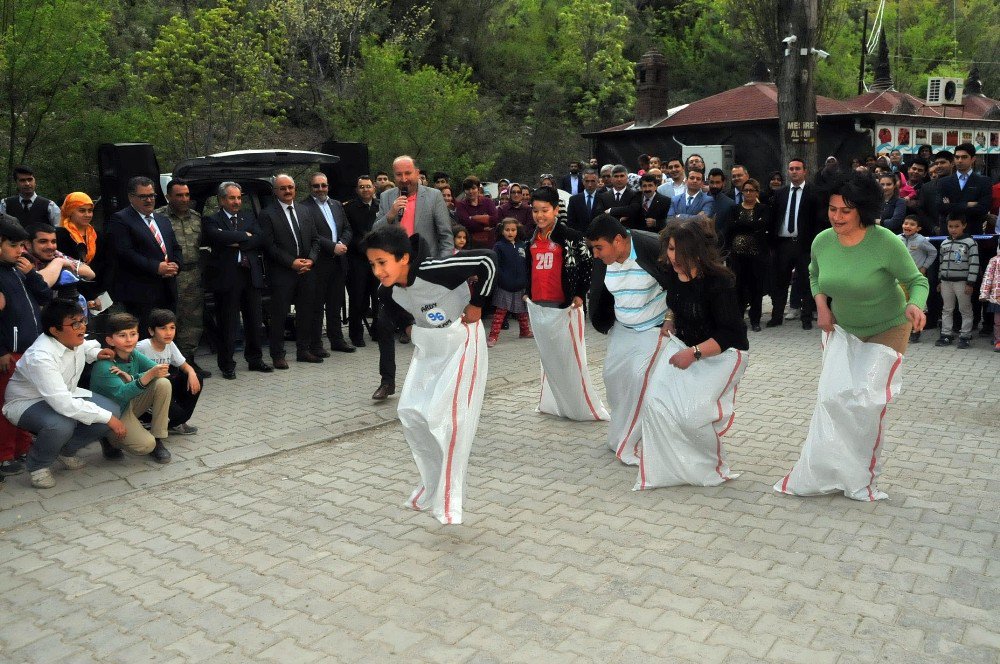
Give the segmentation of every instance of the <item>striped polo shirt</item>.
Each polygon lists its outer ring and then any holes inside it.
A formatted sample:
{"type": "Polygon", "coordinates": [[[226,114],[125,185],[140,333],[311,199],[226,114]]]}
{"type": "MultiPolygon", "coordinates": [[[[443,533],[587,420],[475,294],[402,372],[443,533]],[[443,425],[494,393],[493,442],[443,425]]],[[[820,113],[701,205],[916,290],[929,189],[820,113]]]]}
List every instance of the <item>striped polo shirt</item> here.
{"type": "Polygon", "coordinates": [[[614,263],[606,267],[605,285],[614,298],[614,309],[617,322],[628,328],[640,331],[644,331],[662,324],[667,310],[666,293],[657,281],[638,264],[636,259],[635,244],[631,242],[630,256],[622,263],[614,263]]]}

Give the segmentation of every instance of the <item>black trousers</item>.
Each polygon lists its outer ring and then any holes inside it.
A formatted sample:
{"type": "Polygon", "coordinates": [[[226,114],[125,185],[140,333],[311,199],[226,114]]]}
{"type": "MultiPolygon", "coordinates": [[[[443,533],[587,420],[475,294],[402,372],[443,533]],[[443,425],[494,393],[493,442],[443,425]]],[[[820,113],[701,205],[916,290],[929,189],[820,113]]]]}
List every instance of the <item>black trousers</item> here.
{"type": "Polygon", "coordinates": [[[215,291],[216,315],[219,337],[217,360],[219,368],[224,371],[232,371],[235,367],[234,354],[238,331],[239,319],[241,315],[244,329],[244,357],[249,364],[260,362],[263,356],[261,331],[263,323],[261,291],[252,285],[249,269],[241,269],[239,279],[229,291],[215,291]]]}
{"type": "Polygon", "coordinates": [[[741,312],[745,312],[749,306],[749,318],[752,325],[759,325],[761,321],[762,309],[762,301],[764,290],[764,281],[768,260],[767,256],[751,256],[731,254],[729,258],[730,265],[736,275],[736,284],[737,296],[741,312]]]}
{"type": "Polygon", "coordinates": [[[158,289],[153,288],[149,298],[139,301],[122,300],[122,304],[127,311],[139,320],[139,336],[141,340],[149,337],[149,319],[152,309],[166,309],[177,314],[177,299],[171,290],[164,284],[158,289]]]}
{"type": "Polygon", "coordinates": [[[793,269],[797,271],[798,277],[796,281],[797,294],[801,302],[801,320],[811,322],[815,304],[810,290],[808,268],[810,259],[809,248],[793,238],[779,238],[773,254],[772,266],[773,290],[771,295],[773,304],[772,319],[783,318],[793,269]]]}
{"type": "Polygon", "coordinates": [[[284,340],[285,322],[292,305],[295,305],[296,350],[299,355],[309,354],[315,313],[315,282],[312,271],[301,275],[293,273],[288,269],[270,264],[271,286],[269,335],[270,355],[272,359],[281,359],[285,357],[284,340]]]}
{"type": "Polygon", "coordinates": [[[391,300],[388,304],[380,304],[376,317],[376,327],[379,349],[379,371],[382,382],[395,383],[396,366],[395,361],[395,343],[394,332],[396,327],[410,325],[414,322],[411,315],[391,300]]]}
{"type": "Polygon", "coordinates": [[[313,271],[315,282],[315,305],[310,342],[310,350],[323,350],[323,336],[324,310],[327,336],[332,343],[343,342],[344,338],[342,329],[341,312],[345,299],[345,279],[343,261],[338,258],[323,256],[314,266],[313,271]]]}
{"type": "Polygon", "coordinates": [[[193,394],[188,388],[188,378],[186,373],[171,366],[170,373],[170,380],[172,387],[172,394],[168,417],[168,426],[173,427],[186,422],[192,417],[201,393],[193,394]]]}
{"type": "Polygon", "coordinates": [[[348,255],[348,273],[346,277],[348,297],[348,327],[350,339],[354,342],[363,339],[364,329],[363,319],[370,308],[374,312],[377,308],[376,295],[378,284],[366,257],[353,255],[348,255]]]}

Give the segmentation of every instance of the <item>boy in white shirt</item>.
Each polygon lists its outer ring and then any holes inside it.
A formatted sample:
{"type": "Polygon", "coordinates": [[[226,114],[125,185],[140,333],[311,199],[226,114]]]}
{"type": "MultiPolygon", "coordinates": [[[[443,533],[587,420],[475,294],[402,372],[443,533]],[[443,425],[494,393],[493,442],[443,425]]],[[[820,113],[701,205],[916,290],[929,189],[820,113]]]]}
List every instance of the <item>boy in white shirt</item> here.
{"type": "Polygon", "coordinates": [[[135,349],[157,364],[166,364],[170,366],[169,380],[172,384],[172,396],[168,419],[168,433],[179,435],[189,435],[197,433],[198,428],[188,423],[196,407],[202,387],[196,371],[180,351],[173,341],[176,334],[176,315],[167,309],[155,309],[150,312],[148,330],[150,337],[139,342],[135,349]]]}

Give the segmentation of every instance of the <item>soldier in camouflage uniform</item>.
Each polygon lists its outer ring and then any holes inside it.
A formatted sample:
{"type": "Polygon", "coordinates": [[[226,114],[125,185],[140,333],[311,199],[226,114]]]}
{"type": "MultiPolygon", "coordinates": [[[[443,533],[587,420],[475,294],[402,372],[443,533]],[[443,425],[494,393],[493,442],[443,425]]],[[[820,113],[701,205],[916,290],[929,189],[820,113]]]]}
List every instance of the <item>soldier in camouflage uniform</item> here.
{"type": "Polygon", "coordinates": [[[177,275],[178,296],[176,316],[177,320],[177,333],[175,341],[178,348],[195,370],[200,378],[209,377],[211,373],[196,365],[195,356],[203,331],[204,294],[199,259],[201,240],[201,215],[191,208],[190,191],[188,185],[182,179],[173,179],[167,184],[166,195],[168,204],[156,210],[169,218],[185,258],[183,270],[177,275]]]}

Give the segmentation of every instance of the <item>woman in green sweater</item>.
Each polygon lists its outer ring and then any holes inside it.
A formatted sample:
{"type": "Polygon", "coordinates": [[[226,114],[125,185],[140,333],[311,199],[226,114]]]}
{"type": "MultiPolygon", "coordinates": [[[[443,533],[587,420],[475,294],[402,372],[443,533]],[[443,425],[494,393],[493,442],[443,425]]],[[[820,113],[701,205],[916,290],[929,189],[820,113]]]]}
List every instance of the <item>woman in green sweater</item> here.
{"type": "Polygon", "coordinates": [[[927,320],[923,311],[929,291],[928,280],[919,271],[906,247],[893,232],[874,223],[882,204],[882,195],[878,183],[864,174],[852,173],[832,185],[828,211],[831,227],[816,236],[811,249],[810,282],[817,308],[819,327],[828,332],[837,324],[863,341],[884,344],[903,354],[906,350],[910,332],[921,332],[927,320]]]}

